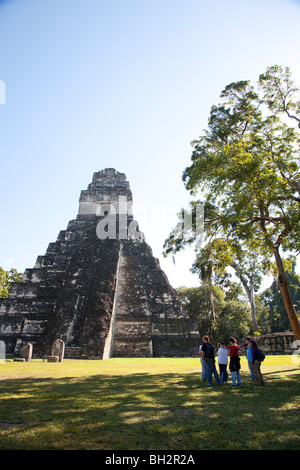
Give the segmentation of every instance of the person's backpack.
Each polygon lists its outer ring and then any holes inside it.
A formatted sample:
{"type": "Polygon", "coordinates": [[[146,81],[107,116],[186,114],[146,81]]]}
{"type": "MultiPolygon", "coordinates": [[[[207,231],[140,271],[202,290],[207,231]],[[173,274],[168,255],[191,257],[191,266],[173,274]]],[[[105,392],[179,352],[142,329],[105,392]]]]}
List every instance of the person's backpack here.
{"type": "Polygon", "coordinates": [[[265,354],[261,349],[257,348],[257,352],[258,360],[259,362],[263,362],[265,358],[265,354]]]}
{"type": "Polygon", "coordinates": [[[206,348],[206,357],[209,358],[213,358],[214,356],[214,348],[212,344],[211,343],[207,343],[206,348]]]}

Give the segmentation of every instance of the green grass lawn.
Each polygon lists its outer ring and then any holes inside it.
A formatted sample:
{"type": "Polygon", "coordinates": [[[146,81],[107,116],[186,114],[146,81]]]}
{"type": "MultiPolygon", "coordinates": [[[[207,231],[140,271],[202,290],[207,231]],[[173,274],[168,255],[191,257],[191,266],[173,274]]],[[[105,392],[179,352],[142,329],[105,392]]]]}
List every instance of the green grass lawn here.
{"type": "Polygon", "coordinates": [[[249,382],[249,373],[245,358],[242,358],[242,387],[232,388],[230,383],[208,388],[201,379],[199,358],[112,359],[101,361],[66,360],[62,363],[50,363],[34,360],[30,363],[20,363],[8,361],[0,366],[0,449],[83,449],[106,450],[187,450],[210,449],[300,449],[300,365],[294,363],[291,356],[267,356],[261,369],[267,385],[258,388],[249,382]]]}

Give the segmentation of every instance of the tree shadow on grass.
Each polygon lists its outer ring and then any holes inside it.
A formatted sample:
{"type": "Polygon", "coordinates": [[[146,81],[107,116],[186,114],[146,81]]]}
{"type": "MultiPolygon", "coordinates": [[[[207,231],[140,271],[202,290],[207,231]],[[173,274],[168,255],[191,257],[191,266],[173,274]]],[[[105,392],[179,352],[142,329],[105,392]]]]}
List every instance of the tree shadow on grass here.
{"type": "Polygon", "coordinates": [[[0,384],[0,449],[51,449],[158,450],[237,449],[300,449],[299,430],[300,426],[299,405],[300,387],[298,370],[290,372],[285,378],[276,377],[276,373],[268,373],[268,382],[265,387],[257,387],[248,383],[233,390],[229,383],[209,388],[200,381],[199,373],[186,374],[170,373],[161,374],[137,373],[125,375],[96,375],[85,377],[4,380],[0,384]]]}

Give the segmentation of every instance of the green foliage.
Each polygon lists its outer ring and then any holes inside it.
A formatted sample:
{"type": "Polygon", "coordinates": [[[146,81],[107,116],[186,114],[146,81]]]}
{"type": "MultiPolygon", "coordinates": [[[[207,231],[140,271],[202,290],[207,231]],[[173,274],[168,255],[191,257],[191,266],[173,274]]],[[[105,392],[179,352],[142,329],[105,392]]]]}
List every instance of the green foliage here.
{"type": "Polygon", "coordinates": [[[9,294],[10,288],[12,283],[17,282],[21,282],[23,275],[23,274],[18,272],[15,268],[13,268],[9,271],[5,271],[1,266],[0,268],[0,298],[7,298],[9,294]]]}
{"type": "Polygon", "coordinates": [[[8,291],[6,287],[4,287],[6,283],[7,277],[7,273],[1,266],[0,269],[0,298],[6,298],[8,295],[8,291]]]}
{"type": "Polygon", "coordinates": [[[260,75],[259,79],[259,83],[264,93],[264,98],[270,110],[276,114],[287,114],[290,118],[295,120],[299,124],[300,120],[298,116],[300,113],[300,102],[297,98],[299,88],[295,84],[291,77],[291,73],[288,67],[283,68],[275,64],[267,69],[266,73],[260,75]]]}

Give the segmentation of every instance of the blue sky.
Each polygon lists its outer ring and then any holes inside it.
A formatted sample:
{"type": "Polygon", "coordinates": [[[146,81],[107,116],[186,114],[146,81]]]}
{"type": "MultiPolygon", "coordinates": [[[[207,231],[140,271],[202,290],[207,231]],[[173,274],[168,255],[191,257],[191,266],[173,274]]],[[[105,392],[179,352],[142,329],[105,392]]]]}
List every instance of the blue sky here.
{"type": "Polygon", "coordinates": [[[125,173],[131,185],[134,199],[134,214],[174,288],[181,285],[197,285],[198,280],[188,272],[192,262],[192,252],[185,252],[177,257],[175,267],[171,259],[164,260],[161,255],[163,242],[176,221],[176,211],[189,200],[181,179],[182,171],[189,165],[191,153],[190,142],[201,134],[206,125],[211,105],[218,103],[221,90],[230,82],[247,79],[255,82],[268,65],[278,64],[290,66],[296,79],[300,84],[300,1],[287,0],[219,1],[185,0],[0,0],[0,80],[6,84],[6,104],[0,104],[0,198],[1,204],[0,265],[6,269],[15,267],[20,271],[33,266],[38,255],[44,254],[49,243],[55,241],[60,230],[65,229],[69,220],[76,218],[80,191],[90,183],[94,172],[109,167],[125,173]]]}

